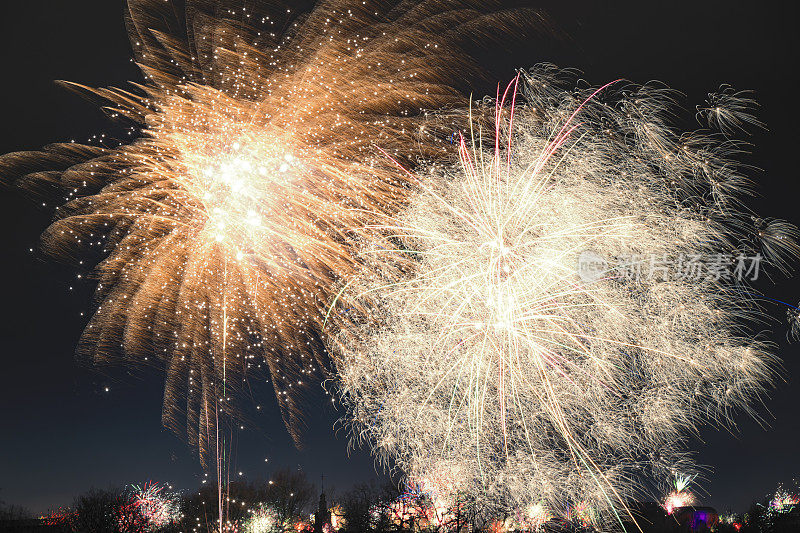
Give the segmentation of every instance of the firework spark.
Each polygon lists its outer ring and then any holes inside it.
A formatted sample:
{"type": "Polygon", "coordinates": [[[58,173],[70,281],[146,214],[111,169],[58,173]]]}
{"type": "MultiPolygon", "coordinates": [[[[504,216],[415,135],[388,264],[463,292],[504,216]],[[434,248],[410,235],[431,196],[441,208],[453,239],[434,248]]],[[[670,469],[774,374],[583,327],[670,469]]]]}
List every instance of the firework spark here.
{"type": "Polygon", "coordinates": [[[781,521],[785,515],[795,512],[800,502],[800,491],[796,480],[792,480],[792,487],[788,489],[780,483],[774,493],[768,495],[759,505],[763,509],[763,513],[748,516],[746,514],[742,523],[750,522],[755,527],[764,531],[772,531],[779,530],[781,521]]]}
{"type": "Polygon", "coordinates": [[[675,491],[680,492],[685,491],[688,487],[694,480],[697,476],[697,474],[689,475],[679,473],[675,473],[674,476],[673,484],[675,491]]]}
{"type": "Polygon", "coordinates": [[[184,13],[170,0],[129,0],[127,20],[134,51],[147,82],[131,89],[70,87],[103,101],[113,116],[131,120],[142,133],[136,141],[113,149],[72,144],[50,145],[44,151],[9,154],[0,160],[0,176],[37,196],[66,194],[68,202],[57,210],[57,218],[43,237],[44,248],[54,256],[78,263],[97,279],[97,307],[78,349],[94,361],[154,362],[165,366],[164,422],[177,432],[185,431],[201,453],[219,440],[214,431],[221,413],[230,415],[239,392],[248,390],[248,377],[263,367],[268,372],[286,424],[295,439],[299,413],[295,393],[319,366],[318,325],[333,282],[351,274],[357,266],[350,247],[368,234],[364,224],[394,212],[403,202],[407,189],[402,178],[372,146],[402,158],[431,157],[444,150],[435,127],[425,129],[423,109],[445,107],[458,101],[458,87],[477,71],[476,63],[458,45],[466,34],[490,44],[499,35],[475,33],[479,27],[531,27],[538,18],[528,10],[500,10],[498,2],[434,1],[391,2],[334,0],[320,2],[310,12],[299,12],[279,2],[245,3],[238,1],[187,0],[184,13]]]}
{"type": "Polygon", "coordinates": [[[772,498],[769,503],[769,507],[777,513],[783,513],[791,511],[796,506],[800,503],[800,498],[798,496],[779,489],[772,498]]]}
{"type": "Polygon", "coordinates": [[[664,507],[668,515],[674,514],[675,510],[680,508],[694,505],[697,501],[695,497],[691,492],[685,491],[672,491],[665,500],[664,507]]]}
{"type": "Polygon", "coordinates": [[[272,533],[278,531],[283,531],[286,529],[278,513],[273,509],[267,505],[261,504],[255,509],[250,511],[250,516],[245,522],[242,529],[244,533],[272,533]]]}
{"type": "Polygon", "coordinates": [[[142,486],[132,486],[131,507],[136,509],[143,517],[147,525],[147,530],[157,530],[171,524],[179,522],[181,518],[181,505],[179,495],[165,490],[164,486],[157,483],[148,482],[142,486]]]}
{"type": "Polygon", "coordinates": [[[355,437],[371,442],[377,455],[418,479],[448,478],[440,493],[469,493],[489,508],[524,509],[534,504],[564,517],[590,507],[589,521],[620,520],[627,501],[641,495],[642,482],[686,467],[682,439],[704,421],[725,424],[736,409],[749,410],[773,376],[771,355],[739,326],[741,317],[753,317],[759,309],[736,270],[746,258],[769,258],[771,264],[787,264],[772,252],[796,252],[793,228],[769,225],[777,231],[762,232],[739,203],[744,180],[731,158],[733,143],[709,132],[679,135],[665,122],[672,93],[661,87],[613,83],[601,89],[562,89],[565,73],[545,65],[523,75],[521,105],[514,85],[489,105],[497,115],[494,132],[474,127],[458,144],[458,160],[449,165],[433,165],[418,174],[418,191],[388,229],[398,244],[395,249],[367,248],[363,254],[374,260],[374,268],[342,289],[370,312],[358,315],[350,307],[331,311],[334,333],[328,337],[336,360],[342,394],[351,411],[355,437]]]}

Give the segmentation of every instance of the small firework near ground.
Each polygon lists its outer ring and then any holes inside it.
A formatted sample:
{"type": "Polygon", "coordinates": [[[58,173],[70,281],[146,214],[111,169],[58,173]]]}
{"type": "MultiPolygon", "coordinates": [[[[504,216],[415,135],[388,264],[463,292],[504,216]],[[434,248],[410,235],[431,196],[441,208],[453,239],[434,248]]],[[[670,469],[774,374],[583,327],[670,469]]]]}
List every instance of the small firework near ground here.
{"type": "Polygon", "coordinates": [[[697,502],[696,496],[687,489],[695,478],[695,475],[684,475],[676,472],[673,481],[673,489],[667,496],[664,502],[664,508],[667,513],[671,515],[676,509],[693,505],[697,502]]]}

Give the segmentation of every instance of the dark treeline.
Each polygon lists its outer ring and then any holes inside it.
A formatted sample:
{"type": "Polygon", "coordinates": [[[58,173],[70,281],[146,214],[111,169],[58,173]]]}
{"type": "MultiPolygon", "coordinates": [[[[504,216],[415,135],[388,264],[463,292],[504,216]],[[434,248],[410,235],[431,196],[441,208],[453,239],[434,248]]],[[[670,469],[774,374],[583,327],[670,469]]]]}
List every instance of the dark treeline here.
{"type": "MultiPolygon", "coordinates": [[[[439,533],[516,532],[571,533],[596,531],[590,524],[553,518],[528,522],[519,511],[494,509],[490,514],[465,497],[445,506],[423,493],[403,492],[394,485],[360,484],[344,492],[321,495],[302,471],[284,469],[273,473],[268,479],[257,481],[237,481],[224,485],[222,492],[213,484],[203,484],[199,490],[174,492],[164,485],[102,489],[93,488],[75,498],[71,506],[52,510],[43,517],[36,518],[23,508],[0,502],[0,533],[23,532],[54,533],[209,533],[221,531],[231,533],[297,533],[322,531],[326,533],[395,533],[406,532],[439,533]]],[[[654,502],[630,506],[638,524],[623,519],[624,530],[646,533],[683,533],[712,531],[720,533],[786,533],[800,530],[800,506],[795,495],[783,493],[784,500],[779,500],[776,493],[753,503],[746,514],[724,513],[707,524],[689,524],[677,513],[668,516],[662,506],[654,502]]],[[[619,525],[602,531],[622,530],[619,525]]]]}

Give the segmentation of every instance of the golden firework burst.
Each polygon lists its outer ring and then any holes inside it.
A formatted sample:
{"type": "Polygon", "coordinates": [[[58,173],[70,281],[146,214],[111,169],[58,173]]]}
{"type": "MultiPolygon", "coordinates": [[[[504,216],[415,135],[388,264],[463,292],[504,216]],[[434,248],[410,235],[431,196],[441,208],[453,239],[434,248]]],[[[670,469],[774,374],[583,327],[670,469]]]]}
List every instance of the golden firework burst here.
{"type": "Polygon", "coordinates": [[[134,52],[147,81],[128,89],[68,86],[103,101],[111,114],[139,124],[141,135],[136,141],[111,149],[71,144],[48,145],[43,151],[9,154],[0,160],[2,177],[37,195],[66,193],[68,200],[42,239],[47,252],[92,268],[97,280],[97,309],[81,340],[80,351],[95,361],[162,361],[166,371],[164,422],[180,432],[185,412],[188,435],[202,452],[212,440],[219,413],[233,414],[236,394],[247,387],[248,375],[266,367],[286,424],[295,439],[299,412],[294,391],[303,386],[322,360],[317,331],[334,282],[355,272],[352,244],[369,237],[367,225],[395,212],[403,203],[408,186],[376,146],[407,161],[442,153],[441,132],[425,126],[424,109],[445,107],[458,102],[459,88],[478,70],[476,64],[459,44],[463,36],[484,27],[530,27],[538,20],[531,11],[503,10],[498,2],[432,1],[393,2],[329,0],[300,11],[280,2],[128,0],[127,21],[134,52]]]}

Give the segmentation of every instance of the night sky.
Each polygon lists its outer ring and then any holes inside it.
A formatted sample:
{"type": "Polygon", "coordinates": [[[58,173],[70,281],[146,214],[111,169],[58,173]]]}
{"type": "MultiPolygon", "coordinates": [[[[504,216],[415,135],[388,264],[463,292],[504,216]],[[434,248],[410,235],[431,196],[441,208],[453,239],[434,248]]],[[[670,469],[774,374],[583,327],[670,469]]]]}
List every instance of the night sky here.
{"type": "MultiPolygon", "coordinates": [[[[156,372],[129,374],[126,369],[112,369],[103,374],[75,361],[73,352],[90,310],[91,286],[77,283],[73,272],[30,253],[51,215],[12,193],[0,189],[0,237],[3,241],[0,275],[0,500],[28,507],[35,512],[70,503],[73,496],[93,486],[99,487],[165,480],[180,488],[196,488],[204,473],[185,444],[160,426],[162,384],[156,372]]],[[[498,81],[512,77],[514,66],[523,67],[546,61],[580,69],[593,85],[623,77],[639,82],[657,79],[687,94],[683,116],[693,120],[694,107],[722,83],[755,91],[767,129],[749,136],[755,151],[749,161],[762,170],[753,174],[760,194],[751,204],[756,211],[800,224],[800,211],[797,207],[798,107],[796,97],[800,6],[793,2],[720,2],[714,1],[662,2],[582,2],[541,2],[557,28],[558,38],[540,37],[515,43],[515,48],[491,59],[498,81]]],[[[2,109],[0,153],[37,148],[46,143],[68,140],[84,141],[96,134],[116,131],[94,105],[56,86],[53,80],[64,79],[96,86],[117,85],[142,78],[132,62],[123,22],[123,0],[7,1],[0,10],[0,105],[2,109]]],[[[702,500],[720,509],[746,510],[749,503],[800,473],[800,365],[797,344],[786,343],[784,309],[775,307],[772,339],[777,342],[786,373],[762,411],[769,428],[743,417],[736,432],[707,430],[689,446],[698,450],[697,461],[709,467],[702,500]]],[[[332,427],[339,415],[319,388],[306,398],[309,414],[302,452],[295,449],[276,413],[270,411],[238,439],[233,469],[249,478],[262,478],[278,467],[302,468],[313,482],[324,472],[327,486],[343,492],[358,481],[383,478],[365,450],[348,453],[346,431],[332,427]]],[[[776,285],[763,288],[768,296],[798,304],[800,282],[779,278],[776,285]]],[[[475,93],[487,92],[491,87],[478,86],[475,93]]]]}

